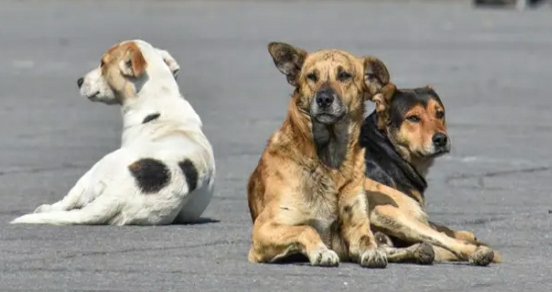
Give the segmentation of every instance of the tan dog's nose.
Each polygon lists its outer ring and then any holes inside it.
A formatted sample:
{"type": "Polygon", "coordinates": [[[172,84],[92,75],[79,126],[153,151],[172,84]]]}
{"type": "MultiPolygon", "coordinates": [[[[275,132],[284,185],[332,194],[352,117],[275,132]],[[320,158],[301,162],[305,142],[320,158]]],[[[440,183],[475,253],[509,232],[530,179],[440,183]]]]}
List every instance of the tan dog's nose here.
{"type": "Polygon", "coordinates": [[[83,79],[82,77],[78,79],[77,82],[78,87],[81,88],[82,85],[84,81],[84,77],[83,79]]]}
{"type": "Polygon", "coordinates": [[[319,107],[323,108],[327,108],[328,107],[333,103],[335,94],[334,92],[331,88],[327,88],[319,91],[316,95],[316,101],[319,107]]]}

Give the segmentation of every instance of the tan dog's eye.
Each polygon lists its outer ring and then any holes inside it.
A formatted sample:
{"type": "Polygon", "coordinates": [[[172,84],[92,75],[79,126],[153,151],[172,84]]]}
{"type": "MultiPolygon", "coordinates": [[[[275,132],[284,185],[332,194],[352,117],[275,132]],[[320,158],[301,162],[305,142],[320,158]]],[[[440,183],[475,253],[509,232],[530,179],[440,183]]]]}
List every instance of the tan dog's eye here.
{"type": "Polygon", "coordinates": [[[437,119],[441,119],[444,118],[444,111],[437,111],[435,115],[437,119]]]}
{"type": "Polygon", "coordinates": [[[352,75],[350,73],[343,71],[339,73],[337,77],[339,81],[346,81],[351,79],[352,77],[352,75]]]}
{"type": "Polygon", "coordinates": [[[312,73],[307,74],[306,78],[311,81],[313,82],[317,82],[318,78],[316,74],[317,73],[312,72],[312,73]]]}
{"type": "Polygon", "coordinates": [[[421,120],[420,119],[419,117],[415,115],[411,115],[411,116],[406,117],[407,120],[413,123],[417,123],[421,120]]]}
{"type": "Polygon", "coordinates": [[[100,66],[101,67],[103,67],[105,64],[106,63],[102,60],[101,59],[100,66]]]}

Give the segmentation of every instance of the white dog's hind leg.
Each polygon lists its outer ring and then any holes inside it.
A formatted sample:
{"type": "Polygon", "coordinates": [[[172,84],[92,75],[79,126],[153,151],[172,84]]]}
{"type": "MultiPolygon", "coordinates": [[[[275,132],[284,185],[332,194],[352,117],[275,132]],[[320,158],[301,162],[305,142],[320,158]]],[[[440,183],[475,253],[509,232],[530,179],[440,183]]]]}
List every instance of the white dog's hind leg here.
{"type": "Polygon", "coordinates": [[[41,224],[64,225],[99,225],[108,224],[113,218],[119,214],[121,206],[116,197],[109,195],[104,195],[99,197],[91,203],[81,209],[76,209],[68,211],[55,211],[43,213],[35,213],[24,215],[13,220],[10,224],[41,224]]]}
{"type": "Polygon", "coordinates": [[[86,205],[95,199],[97,195],[102,193],[104,187],[105,189],[105,184],[101,182],[97,183],[96,189],[89,189],[91,182],[90,183],[91,170],[90,170],[80,178],[77,182],[63,199],[53,204],[44,204],[35,209],[34,213],[39,213],[59,211],[66,211],[80,208],[86,205]]]}

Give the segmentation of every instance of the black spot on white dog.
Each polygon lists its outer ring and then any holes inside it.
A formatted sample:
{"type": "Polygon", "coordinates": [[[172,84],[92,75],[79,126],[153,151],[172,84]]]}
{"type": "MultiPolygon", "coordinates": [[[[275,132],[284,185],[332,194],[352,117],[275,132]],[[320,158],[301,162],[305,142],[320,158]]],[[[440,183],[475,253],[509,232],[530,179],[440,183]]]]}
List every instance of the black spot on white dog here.
{"type": "Polygon", "coordinates": [[[191,160],[187,159],[183,160],[185,161],[178,162],[180,163],[178,164],[182,171],[186,179],[189,190],[188,192],[191,192],[196,189],[197,185],[198,177],[198,172],[195,166],[191,160]]]}
{"type": "Polygon", "coordinates": [[[169,183],[170,177],[170,172],[167,166],[162,162],[158,160],[150,158],[145,158],[137,161],[128,166],[129,170],[134,177],[139,187],[143,193],[154,193],[158,192],[169,183]]]}
{"type": "Polygon", "coordinates": [[[143,121],[142,120],[142,124],[145,124],[156,119],[160,117],[160,113],[155,113],[151,114],[145,117],[143,121]]]}

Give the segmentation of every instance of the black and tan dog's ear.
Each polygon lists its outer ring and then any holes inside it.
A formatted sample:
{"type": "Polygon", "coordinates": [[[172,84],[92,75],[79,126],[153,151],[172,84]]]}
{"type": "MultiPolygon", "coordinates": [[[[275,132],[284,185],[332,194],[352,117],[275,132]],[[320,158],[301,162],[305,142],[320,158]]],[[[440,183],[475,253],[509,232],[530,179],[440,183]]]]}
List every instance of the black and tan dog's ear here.
{"type": "Polygon", "coordinates": [[[303,63],[307,55],[307,52],[301,49],[285,43],[277,42],[271,42],[268,46],[268,50],[273,59],[274,63],[280,72],[286,75],[287,80],[292,86],[297,86],[298,82],[298,78],[300,74],[303,63]]]}
{"type": "Polygon", "coordinates": [[[390,79],[390,75],[386,67],[382,61],[372,56],[367,56],[369,57],[364,57],[364,77],[365,83],[367,87],[369,96],[368,95],[369,100],[374,95],[378,93],[383,87],[389,83],[390,79]]]}

